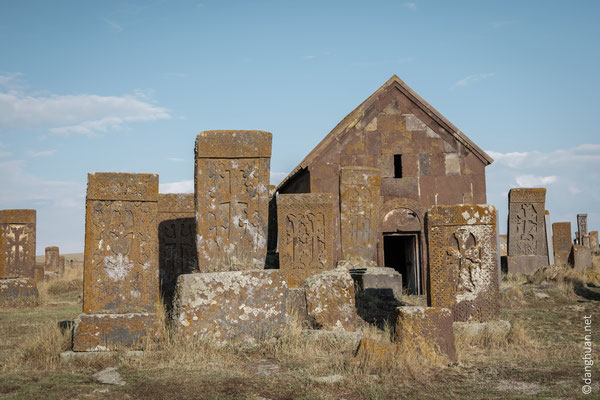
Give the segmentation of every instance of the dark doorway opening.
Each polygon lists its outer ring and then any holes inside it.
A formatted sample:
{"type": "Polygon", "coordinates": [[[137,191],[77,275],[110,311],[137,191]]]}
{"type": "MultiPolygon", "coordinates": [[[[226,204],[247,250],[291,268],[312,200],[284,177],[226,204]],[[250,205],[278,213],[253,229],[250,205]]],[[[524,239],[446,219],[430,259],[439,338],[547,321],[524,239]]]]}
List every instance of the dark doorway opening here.
{"type": "Polygon", "coordinates": [[[390,234],[383,234],[384,243],[384,261],[385,267],[393,268],[401,274],[403,286],[407,290],[409,294],[421,295],[421,281],[419,259],[419,233],[403,234],[394,233],[390,234]]]}

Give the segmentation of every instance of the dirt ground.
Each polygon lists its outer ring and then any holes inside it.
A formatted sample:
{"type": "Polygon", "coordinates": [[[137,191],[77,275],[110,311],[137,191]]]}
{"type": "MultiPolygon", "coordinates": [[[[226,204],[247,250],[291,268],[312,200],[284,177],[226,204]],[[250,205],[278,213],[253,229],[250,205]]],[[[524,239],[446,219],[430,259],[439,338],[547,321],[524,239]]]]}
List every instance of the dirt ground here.
{"type": "Polygon", "coordinates": [[[375,364],[363,365],[354,358],[356,341],[327,337],[309,340],[298,328],[277,341],[270,341],[253,348],[230,346],[221,347],[206,343],[185,343],[164,339],[142,355],[128,356],[124,351],[108,356],[63,362],[59,355],[69,345],[67,336],[63,336],[57,326],[58,321],[75,319],[81,311],[81,281],[75,272],[68,279],[41,284],[42,299],[38,305],[2,305],[0,314],[0,397],[10,399],[98,399],[103,398],[126,399],[399,399],[543,399],[600,398],[600,374],[596,363],[592,370],[592,395],[582,394],[584,366],[584,316],[592,316],[593,357],[597,363],[600,346],[600,289],[572,279],[547,282],[543,280],[529,283],[514,279],[504,281],[501,288],[502,310],[501,318],[511,322],[515,331],[509,338],[482,337],[472,343],[456,337],[459,363],[454,365],[421,363],[405,358],[392,367],[380,368],[375,364]],[[108,367],[116,367],[126,384],[122,386],[107,385],[96,382],[91,375],[108,367]]]}

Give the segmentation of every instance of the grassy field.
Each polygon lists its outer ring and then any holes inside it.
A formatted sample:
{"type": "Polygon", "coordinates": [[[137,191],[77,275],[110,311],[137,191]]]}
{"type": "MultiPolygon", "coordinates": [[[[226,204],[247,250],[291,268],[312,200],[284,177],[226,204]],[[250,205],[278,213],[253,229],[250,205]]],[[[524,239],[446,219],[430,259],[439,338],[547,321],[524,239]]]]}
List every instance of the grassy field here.
{"type": "MultiPolygon", "coordinates": [[[[63,362],[58,354],[70,345],[57,327],[57,321],[75,318],[81,311],[81,282],[77,272],[72,270],[64,280],[42,284],[39,305],[5,305],[0,308],[0,392],[2,398],[87,399],[105,398],[124,399],[187,399],[191,398],[222,399],[395,399],[410,398],[493,399],[600,398],[600,374],[595,364],[591,396],[582,395],[584,315],[592,315],[592,331],[595,361],[600,350],[600,289],[582,284],[580,276],[561,276],[547,282],[541,276],[529,281],[510,279],[502,283],[502,318],[513,323],[513,331],[507,336],[482,335],[474,340],[456,337],[459,364],[451,366],[417,359],[408,351],[393,364],[385,366],[357,361],[354,357],[356,345],[350,341],[328,337],[308,339],[296,324],[290,324],[289,332],[279,340],[264,343],[251,349],[234,346],[219,347],[206,342],[184,343],[166,335],[141,356],[129,356],[124,352],[105,357],[97,357],[63,362]],[[126,383],[123,387],[99,384],[92,378],[93,374],[109,366],[116,367],[126,383]],[[320,382],[317,378],[340,375],[336,383],[320,382]]],[[[386,334],[370,327],[364,334],[386,338],[386,334]]]]}

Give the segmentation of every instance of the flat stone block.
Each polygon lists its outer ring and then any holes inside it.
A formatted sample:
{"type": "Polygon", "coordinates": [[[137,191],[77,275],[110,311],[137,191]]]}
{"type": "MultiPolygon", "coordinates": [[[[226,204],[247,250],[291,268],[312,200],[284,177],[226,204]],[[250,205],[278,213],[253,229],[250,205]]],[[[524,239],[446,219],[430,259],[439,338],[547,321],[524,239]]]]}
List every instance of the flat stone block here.
{"type": "Polygon", "coordinates": [[[352,277],[346,268],[337,268],[311,277],[304,282],[304,286],[306,290],[306,299],[308,315],[312,322],[313,326],[319,329],[337,329],[354,330],[356,326],[356,316],[354,283],[352,277]]]}
{"type": "Polygon", "coordinates": [[[185,337],[190,338],[196,336],[213,338],[221,342],[232,340],[253,344],[258,340],[279,335],[288,323],[287,305],[288,295],[287,284],[278,270],[256,270],[254,271],[240,271],[186,274],[179,277],[174,300],[173,323],[176,331],[185,337]]]}
{"type": "Polygon", "coordinates": [[[35,280],[31,278],[10,278],[6,279],[0,279],[0,297],[5,298],[38,297],[38,292],[35,280]]]}
{"type": "Polygon", "coordinates": [[[581,270],[585,270],[592,267],[592,252],[589,247],[582,245],[574,245],[572,248],[571,253],[569,257],[569,262],[570,266],[576,269],[581,270]]]}
{"type": "Polygon", "coordinates": [[[158,324],[155,313],[130,313],[128,314],[82,314],[75,324],[73,336],[73,351],[79,352],[84,351],[107,351],[122,347],[132,349],[142,349],[145,338],[150,336],[154,336],[158,331],[158,324]]]}
{"type": "Polygon", "coordinates": [[[297,316],[299,322],[303,325],[308,325],[310,322],[307,311],[306,296],[305,289],[303,286],[298,288],[289,288],[289,294],[287,304],[288,313],[290,316],[294,314],[297,316]]]}
{"type": "Polygon", "coordinates": [[[396,343],[380,340],[368,338],[363,338],[360,342],[354,358],[363,363],[376,367],[385,367],[390,366],[397,360],[402,349],[402,347],[396,343]]]}
{"type": "Polygon", "coordinates": [[[196,158],[271,158],[271,151],[272,133],[262,131],[234,130],[215,130],[213,131],[204,131],[197,135],[196,140],[196,158]]]}
{"type": "Polygon", "coordinates": [[[524,256],[507,256],[507,266],[509,274],[518,275],[529,275],[535,273],[539,268],[544,267],[548,265],[548,261],[547,256],[540,256],[532,255],[528,256],[522,255],[524,256]]]}
{"type": "Polygon", "coordinates": [[[456,362],[456,353],[454,340],[452,312],[447,308],[407,306],[408,307],[398,307],[396,311],[395,336],[395,341],[404,347],[417,349],[422,355],[429,358],[437,354],[445,356],[452,362],[456,362]]]}

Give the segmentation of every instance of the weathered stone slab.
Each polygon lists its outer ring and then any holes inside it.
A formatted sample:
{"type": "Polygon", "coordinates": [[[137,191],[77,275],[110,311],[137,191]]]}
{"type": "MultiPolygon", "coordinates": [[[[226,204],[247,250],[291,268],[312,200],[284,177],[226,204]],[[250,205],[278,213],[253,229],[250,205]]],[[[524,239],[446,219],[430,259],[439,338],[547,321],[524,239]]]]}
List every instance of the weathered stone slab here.
{"type": "Polygon", "coordinates": [[[346,268],[336,268],[310,277],[304,281],[304,285],[306,292],[306,301],[308,314],[314,327],[320,329],[337,329],[354,330],[356,327],[356,316],[354,283],[350,274],[346,268]]]}
{"type": "Polygon", "coordinates": [[[592,267],[592,254],[591,250],[587,247],[583,245],[573,245],[571,252],[569,256],[569,265],[574,268],[583,271],[587,269],[592,267]]]}
{"type": "Polygon", "coordinates": [[[393,366],[398,360],[402,351],[402,347],[396,343],[370,338],[362,338],[355,355],[355,359],[363,365],[383,369],[393,366]]]}
{"type": "Polygon", "coordinates": [[[45,247],[45,272],[50,272],[56,275],[60,270],[59,262],[60,262],[59,248],[55,246],[45,247]]]}
{"type": "Polygon", "coordinates": [[[310,322],[307,311],[305,287],[299,287],[297,288],[289,288],[289,293],[287,303],[287,311],[288,315],[296,317],[298,322],[304,326],[309,326],[310,322]]]}
{"type": "Polygon", "coordinates": [[[12,278],[21,277],[34,278],[36,246],[36,210],[20,209],[13,210],[0,210],[0,278],[12,278]]]}
{"type": "Polygon", "coordinates": [[[548,260],[548,265],[555,265],[554,251],[552,239],[551,225],[550,218],[549,210],[545,210],[545,217],[544,221],[545,233],[545,237],[547,246],[548,260]]]}
{"type": "Polygon", "coordinates": [[[146,338],[157,335],[158,329],[158,323],[155,314],[151,313],[128,313],[126,314],[82,314],[76,322],[73,337],[73,351],[108,351],[124,347],[131,349],[142,349],[146,338]]]}
{"type": "Polygon", "coordinates": [[[127,313],[152,312],[158,299],[157,205],[158,197],[158,176],[150,174],[106,173],[88,174],[88,188],[86,206],[86,235],[84,261],[84,282],[83,305],[84,313],[127,313]]]}
{"type": "Polygon", "coordinates": [[[436,354],[445,356],[452,362],[456,362],[456,353],[454,339],[452,312],[448,309],[433,307],[428,307],[406,306],[408,307],[397,307],[395,330],[395,340],[403,347],[409,349],[414,349],[421,353],[425,358],[434,358],[436,354]]]}
{"type": "Polygon", "coordinates": [[[36,263],[34,271],[34,278],[35,282],[40,282],[44,281],[45,274],[44,267],[44,263],[36,263]]]}
{"type": "Polygon", "coordinates": [[[579,236],[581,237],[581,244],[589,249],[591,249],[591,243],[590,236],[588,235],[579,236]]]}
{"type": "MultiPolygon", "coordinates": [[[[583,236],[587,235],[587,229],[588,231],[587,224],[587,214],[577,214],[577,224],[578,230],[577,230],[580,240],[584,237],[583,236]]],[[[579,242],[580,245],[583,242],[579,242]]]]}
{"type": "Polygon", "coordinates": [[[485,321],[498,319],[499,313],[498,267],[496,231],[496,209],[489,205],[458,205],[456,206],[434,206],[427,212],[430,286],[428,300],[430,306],[451,309],[455,321],[485,321]]]}
{"type": "Polygon", "coordinates": [[[195,176],[197,251],[199,270],[205,272],[264,268],[266,255],[267,240],[271,134],[267,132],[255,131],[205,131],[198,135],[196,141],[195,176]]]}
{"type": "Polygon", "coordinates": [[[566,265],[568,261],[569,254],[573,245],[571,238],[571,222],[559,222],[552,224],[553,234],[553,241],[555,257],[555,264],[561,266],[566,265]]]}
{"type": "Polygon", "coordinates": [[[8,299],[13,298],[34,297],[38,297],[38,292],[36,284],[34,279],[30,278],[8,278],[4,279],[0,279],[0,298],[6,298],[8,299]]]}
{"type": "Polygon", "coordinates": [[[597,250],[600,248],[599,243],[599,238],[598,231],[590,231],[589,235],[590,239],[590,248],[593,250],[597,250]]]}
{"type": "Polygon", "coordinates": [[[66,261],[65,256],[59,256],[59,270],[61,275],[63,275],[65,271],[66,265],[66,261]]]}
{"type": "Polygon", "coordinates": [[[179,277],[175,295],[173,317],[175,330],[186,338],[199,337],[208,337],[220,341],[233,340],[249,343],[279,335],[288,322],[287,306],[288,292],[287,284],[279,270],[254,270],[252,271],[240,271],[184,274],[179,277]]]}
{"type": "Polygon", "coordinates": [[[510,190],[509,195],[508,245],[508,255],[507,260],[508,272],[512,274],[532,274],[539,268],[548,265],[548,250],[545,235],[545,202],[546,188],[519,188],[510,190]]]}
{"type": "Polygon", "coordinates": [[[289,287],[299,287],[307,277],[333,268],[333,246],[334,242],[333,229],[333,194],[282,194],[277,197],[278,226],[279,246],[279,263],[281,271],[285,274],[289,287]]]}
{"type": "Polygon", "coordinates": [[[375,168],[361,167],[345,167],[340,169],[341,242],[343,259],[348,261],[359,260],[375,265],[374,260],[378,237],[381,183],[381,171],[375,168]]]}
{"type": "Polygon", "coordinates": [[[196,231],[194,194],[159,194],[158,209],[159,270],[161,294],[166,305],[170,308],[178,276],[187,273],[197,272],[196,231]]]}

